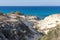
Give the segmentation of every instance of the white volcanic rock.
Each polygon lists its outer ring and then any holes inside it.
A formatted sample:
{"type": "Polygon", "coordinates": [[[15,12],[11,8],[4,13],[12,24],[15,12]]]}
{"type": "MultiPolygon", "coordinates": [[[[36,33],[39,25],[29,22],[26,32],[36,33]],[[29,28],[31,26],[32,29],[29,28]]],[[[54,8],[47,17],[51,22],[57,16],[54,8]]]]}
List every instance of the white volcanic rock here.
{"type": "Polygon", "coordinates": [[[19,17],[24,19],[27,18],[23,15],[19,15],[19,17]]]}
{"type": "Polygon", "coordinates": [[[37,17],[35,16],[28,16],[28,19],[37,19],[37,17]]]}
{"type": "Polygon", "coordinates": [[[38,19],[38,17],[36,16],[28,16],[25,18],[29,20],[28,21],[35,23],[37,23],[38,19]]]}
{"type": "Polygon", "coordinates": [[[56,25],[60,24],[60,14],[55,14],[51,15],[47,17],[42,20],[39,21],[32,27],[37,28],[38,28],[38,31],[41,32],[42,31],[46,33],[47,34],[50,29],[51,31],[51,28],[55,28],[56,25]]]}
{"type": "Polygon", "coordinates": [[[8,16],[12,18],[17,18],[17,15],[15,14],[9,14],[8,16]]]}
{"type": "Polygon", "coordinates": [[[6,21],[16,22],[19,20],[16,19],[10,19],[6,21]]]}

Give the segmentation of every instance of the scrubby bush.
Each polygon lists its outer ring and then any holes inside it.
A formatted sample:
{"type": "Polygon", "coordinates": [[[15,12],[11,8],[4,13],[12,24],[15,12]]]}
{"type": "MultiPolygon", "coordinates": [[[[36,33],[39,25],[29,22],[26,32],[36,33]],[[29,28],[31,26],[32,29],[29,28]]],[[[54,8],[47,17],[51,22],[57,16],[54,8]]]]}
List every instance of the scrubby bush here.
{"type": "Polygon", "coordinates": [[[48,34],[43,36],[40,40],[60,40],[60,25],[57,25],[56,28],[51,31],[48,32],[48,34]]]}
{"type": "Polygon", "coordinates": [[[21,12],[17,11],[14,13],[17,15],[23,15],[21,12]]]}

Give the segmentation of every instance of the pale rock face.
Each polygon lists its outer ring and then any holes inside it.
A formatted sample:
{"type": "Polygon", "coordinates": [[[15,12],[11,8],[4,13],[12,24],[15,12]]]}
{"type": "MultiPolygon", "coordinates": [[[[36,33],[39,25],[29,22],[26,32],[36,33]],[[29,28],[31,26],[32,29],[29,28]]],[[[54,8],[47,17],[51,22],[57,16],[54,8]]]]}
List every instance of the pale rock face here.
{"type": "Polygon", "coordinates": [[[10,19],[6,21],[16,22],[19,20],[16,19],[10,19]]]}
{"type": "Polygon", "coordinates": [[[29,16],[27,17],[28,21],[32,22],[37,23],[37,19],[36,21],[37,17],[35,16],[29,16]]]}
{"type": "Polygon", "coordinates": [[[37,17],[35,16],[29,16],[29,19],[37,19],[37,17]]]}
{"type": "Polygon", "coordinates": [[[18,16],[25,19],[26,17],[24,15],[20,15],[18,16]]]}
{"type": "Polygon", "coordinates": [[[43,31],[45,32],[46,35],[49,31],[50,30],[48,30],[43,31]]]}
{"type": "Polygon", "coordinates": [[[14,14],[10,14],[9,17],[13,18],[17,18],[18,17],[14,14]]]}
{"type": "Polygon", "coordinates": [[[51,15],[47,17],[42,20],[38,21],[36,24],[38,28],[38,30],[42,31],[43,30],[47,35],[48,31],[48,30],[52,29],[50,28],[56,28],[54,27],[58,24],[60,24],[60,14],[55,14],[51,15]]]}

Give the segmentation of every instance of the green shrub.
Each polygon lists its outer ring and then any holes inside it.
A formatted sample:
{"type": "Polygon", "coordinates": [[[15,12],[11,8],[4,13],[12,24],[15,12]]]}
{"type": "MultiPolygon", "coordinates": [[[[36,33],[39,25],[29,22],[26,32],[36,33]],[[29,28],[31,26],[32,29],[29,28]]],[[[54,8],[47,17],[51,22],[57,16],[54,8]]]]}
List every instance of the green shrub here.
{"type": "Polygon", "coordinates": [[[60,40],[60,25],[57,25],[55,30],[54,28],[53,30],[48,32],[48,34],[43,36],[40,40],[60,40]]]}

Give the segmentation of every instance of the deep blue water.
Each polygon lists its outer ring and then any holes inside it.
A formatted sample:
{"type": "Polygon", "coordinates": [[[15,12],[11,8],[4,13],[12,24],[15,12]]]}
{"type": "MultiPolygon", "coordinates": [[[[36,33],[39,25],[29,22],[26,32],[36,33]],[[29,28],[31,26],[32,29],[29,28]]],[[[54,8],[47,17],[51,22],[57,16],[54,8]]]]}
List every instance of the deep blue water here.
{"type": "Polygon", "coordinates": [[[42,18],[52,14],[59,13],[60,13],[60,6],[0,6],[0,11],[4,13],[7,13],[12,12],[19,11],[24,14],[29,15],[34,15],[39,17],[43,17],[42,18]]]}

